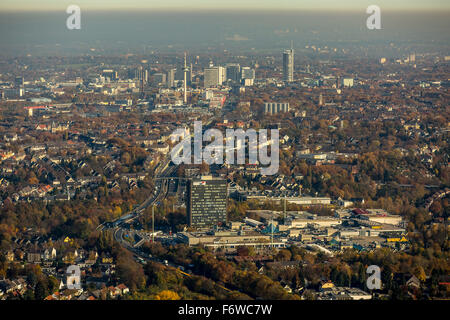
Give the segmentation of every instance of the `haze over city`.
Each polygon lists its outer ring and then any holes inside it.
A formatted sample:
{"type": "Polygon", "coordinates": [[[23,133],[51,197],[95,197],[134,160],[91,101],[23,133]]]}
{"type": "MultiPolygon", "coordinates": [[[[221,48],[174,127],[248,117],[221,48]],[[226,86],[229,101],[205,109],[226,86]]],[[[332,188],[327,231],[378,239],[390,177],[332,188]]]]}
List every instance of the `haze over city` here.
{"type": "Polygon", "coordinates": [[[78,54],[91,52],[94,48],[97,53],[105,50],[123,54],[132,51],[145,52],[145,50],[204,50],[209,48],[233,50],[266,49],[273,49],[289,45],[292,40],[297,48],[307,45],[326,44],[340,47],[360,45],[367,46],[369,55],[375,53],[382,48],[389,56],[392,50],[391,45],[408,44],[417,48],[426,47],[440,48],[448,46],[450,22],[445,12],[387,12],[382,8],[381,30],[367,30],[366,25],[367,15],[364,8],[357,12],[333,11],[316,11],[312,12],[296,11],[224,11],[220,10],[204,11],[166,11],[159,12],[145,11],[141,12],[127,11],[126,14],[110,10],[94,11],[81,7],[81,30],[68,30],[65,25],[68,15],[63,7],[59,11],[45,12],[0,12],[0,46],[2,55],[9,54],[78,54]]]}

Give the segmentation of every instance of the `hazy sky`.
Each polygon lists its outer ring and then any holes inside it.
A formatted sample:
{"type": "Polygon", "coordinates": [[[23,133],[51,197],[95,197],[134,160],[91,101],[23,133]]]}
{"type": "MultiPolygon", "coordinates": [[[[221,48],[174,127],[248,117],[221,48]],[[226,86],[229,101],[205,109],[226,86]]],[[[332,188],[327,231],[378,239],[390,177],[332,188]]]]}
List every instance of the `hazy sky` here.
{"type": "Polygon", "coordinates": [[[189,9],[193,10],[204,9],[262,9],[266,10],[307,9],[334,10],[364,10],[370,5],[377,5],[386,10],[450,10],[450,0],[125,0],[35,0],[0,0],[0,10],[64,10],[70,4],[80,5],[81,9],[109,10],[124,9],[153,9],[157,10],[166,9],[189,9]]]}

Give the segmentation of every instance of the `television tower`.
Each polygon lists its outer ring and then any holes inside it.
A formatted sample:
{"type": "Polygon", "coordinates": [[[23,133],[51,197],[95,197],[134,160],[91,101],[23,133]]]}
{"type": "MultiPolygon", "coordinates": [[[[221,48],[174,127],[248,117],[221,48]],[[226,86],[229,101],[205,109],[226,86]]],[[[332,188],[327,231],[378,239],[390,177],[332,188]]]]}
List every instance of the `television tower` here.
{"type": "Polygon", "coordinates": [[[184,66],[183,70],[184,72],[184,104],[187,105],[187,73],[189,70],[189,68],[187,66],[186,56],[186,52],[184,52],[184,66]]]}

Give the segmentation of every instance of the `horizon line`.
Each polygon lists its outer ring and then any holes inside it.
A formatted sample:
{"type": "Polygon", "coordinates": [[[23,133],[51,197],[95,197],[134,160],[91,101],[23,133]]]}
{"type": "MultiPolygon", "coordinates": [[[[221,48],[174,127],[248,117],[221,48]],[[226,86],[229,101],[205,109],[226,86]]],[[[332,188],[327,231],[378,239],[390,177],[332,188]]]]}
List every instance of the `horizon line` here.
{"type": "MultiPolygon", "coordinates": [[[[186,7],[178,8],[168,7],[150,8],[146,7],[142,8],[135,8],[131,7],[127,8],[109,8],[106,10],[102,8],[84,8],[80,7],[83,11],[96,12],[129,12],[138,13],[161,12],[171,12],[175,13],[180,12],[212,12],[235,13],[287,13],[310,12],[355,13],[362,13],[366,14],[365,8],[358,9],[352,8],[344,9],[346,8],[279,8],[275,9],[269,8],[260,8],[256,9],[248,7],[249,8],[192,8],[186,7]]],[[[450,7],[448,8],[409,8],[405,9],[399,8],[394,8],[382,9],[382,12],[399,13],[419,13],[438,13],[443,14],[450,13],[450,7]]],[[[27,8],[22,9],[4,8],[0,8],[0,13],[50,13],[57,12],[66,14],[65,10],[67,7],[63,10],[56,8],[49,9],[47,8],[37,8],[33,9],[27,8]]]]}

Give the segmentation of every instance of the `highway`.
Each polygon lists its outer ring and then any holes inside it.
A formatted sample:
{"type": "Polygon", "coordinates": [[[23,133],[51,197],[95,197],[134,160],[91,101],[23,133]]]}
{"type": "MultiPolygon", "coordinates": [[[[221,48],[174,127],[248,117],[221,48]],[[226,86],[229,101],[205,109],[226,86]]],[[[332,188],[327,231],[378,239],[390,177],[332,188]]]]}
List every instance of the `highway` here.
{"type": "MultiPolygon", "coordinates": [[[[186,277],[190,277],[195,274],[190,274],[183,271],[185,267],[166,261],[164,261],[155,257],[150,256],[140,251],[139,248],[136,248],[129,244],[124,238],[124,229],[117,227],[114,231],[114,239],[120,243],[123,247],[132,252],[135,257],[140,259],[142,262],[146,263],[146,261],[150,261],[161,264],[166,268],[176,271],[186,277]]],[[[233,292],[231,290],[215,282],[214,282],[216,286],[227,292],[233,292]]]]}
{"type": "Polygon", "coordinates": [[[136,207],[131,211],[123,215],[119,218],[112,222],[100,225],[96,228],[101,230],[107,227],[110,223],[112,227],[120,227],[124,223],[130,223],[141,215],[145,210],[147,208],[155,204],[159,201],[165,198],[168,190],[168,180],[163,178],[169,177],[174,171],[176,167],[174,165],[170,166],[170,158],[166,156],[162,164],[156,169],[155,174],[155,193],[150,195],[146,200],[136,207]]]}
{"type": "MultiPolygon", "coordinates": [[[[106,228],[110,228],[114,229],[113,238],[125,248],[133,253],[137,260],[145,263],[147,260],[162,264],[167,268],[175,270],[184,276],[191,277],[192,275],[183,271],[183,266],[176,265],[167,261],[162,261],[156,257],[152,257],[140,251],[138,247],[133,245],[123,238],[126,230],[121,226],[125,223],[130,223],[141,215],[144,211],[148,207],[156,204],[167,196],[169,182],[171,178],[177,178],[172,176],[178,166],[171,163],[170,154],[166,156],[161,165],[159,165],[155,171],[155,188],[156,192],[148,197],[145,201],[131,211],[112,222],[99,225],[97,229],[102,230],[106,228]]],[[[233,291],[215,282],[216,286],[228,292],[233,291]]],[[[145,235],[137,234],[141,235],[144,239],[149,238],[145,235]]],[[[211,118],[207,125],[208,125],[214,120],[211,118]]]]}
{"type": "MultiPolygon", "coordinates": [[[[178,167],[171,162],[171,153],[165,155],[162,163],[156,168],[154,177],[155,185],[155,193],[151,195],[142,203],[131,211],[112,222],[102,224],[97,227],[97,230],[102,230],[105,228],[116,228],[121,226],[122,224],[131,222],[140,216],[144,211],[148,207],[156,204],[167,196],[169,181],[172,178],[176,179],[178,177],[173,177],[173,174],[178,167]]],[[[207,123],[203,126],[205,130],[210,126],[212,122],[218,119],[214,116],[209,118],[207,123]]],[[[189,138],[193,138],[193,133],[191,133],[189,138]]],[[[181,152],[182,150],[178,151],[181,152]]]]}

